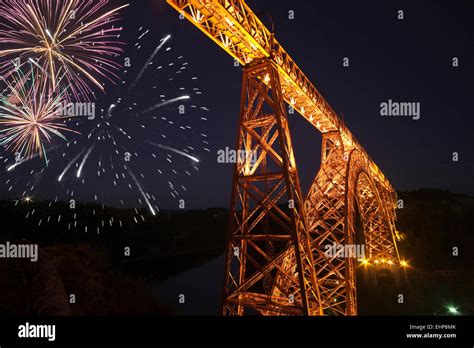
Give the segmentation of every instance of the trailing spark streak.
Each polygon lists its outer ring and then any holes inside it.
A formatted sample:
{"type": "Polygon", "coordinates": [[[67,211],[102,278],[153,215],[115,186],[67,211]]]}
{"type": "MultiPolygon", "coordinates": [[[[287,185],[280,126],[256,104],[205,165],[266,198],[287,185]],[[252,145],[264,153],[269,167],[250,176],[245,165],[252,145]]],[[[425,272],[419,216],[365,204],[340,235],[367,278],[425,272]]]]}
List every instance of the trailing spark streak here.
{"type": "Polygon", "coordinates": [[[195,157],[190,155],[185,152],[179,150],[169,146],[167,146],[160,144],[154,143],[150,141],[147,143],[150,143],[152,145],[172,152],[188,158],[192,160],[197,163],[201,162],[195,157]]]}
{"type": "Polygon", "coordinates": [[[154,215],[155,217],[156,213],[148,198],[147,194],[144,192],[143,188],[133,173],[130,169],[127,169],[128,173],[133,180],[139,190],[139,191],[147,204],[153,216],[154,215]]]}
{"type": "MultiPolygon", "coordinates": [[[[6,169],[9,173],[10,172],[14,170],[18,167],[38,157],[40,157],[40,154],[38,153],[29,158],[24,158],[13,164],[6,167],[6,169]]],[[[46,152],[48,152],[52,150],[57,148],[59,146],[52,146],[52,147],[46,150],[46,152]]]]}
{"type": "Polygon", "coordinates": [[[28,158],[22,159],[22,160],[15,163],[16,164],[11,165],[6,168],[8,172],[13,171],[17,167],[29,161],[30,160],[39,156],[39,154],[35,154],[32,158],[28,158]]]}
{"type": "MultiPolygon", "coordinates": [[[[134,89],[136,85],[141,78],[148,67],[158,53],[164,45],[171,37],[171,35],[167,35],[162,41],[156,48],[155,50],[146,62],[141,70],[132,84],[130,89],[134,89]]],[[[142,34],[145,35],[145,34],[146,33],[142,34]]]]}
{"type": "Polygon", "coordinates": [[[41,71],[49,76],[49,78],[53,78],[55,77],[51,76],[49,72],[36,62],[33,58],[29,58],[28,61],[30,62],[41,70],[41,71]]]}
{"type": "Polygon", "coordinates": [[[69,170],[71,167],[78,159],[84,152],[84,150],[82,150],[79,154],[74,157],[72,161],[70,161],[58,178],[58,182],[61,182],[64,176],[69,170]]]}
{"type": "Polygon", "coordinates": [[[107,114],[107,118],[110,118],[113,110],[116,106],[115,104],[111,104],[108,109],[107,114]]]}
{"type": "Polygon", "coordinates": [[[77,172],[77,178],[80,178],[82,173],[82,171],[87,161],[87,160],[92,152],[95,146],[95,142],[88,150],[83,159],[81,163],[77,172]]]}
{"type": "Polygon", "coordinates": [[[147,109],[142,112],[143,114],[146,113],[153,111],[164,106],[166,106],[177,102],[182,100],[186,100],[190,99],[190,96],[186,96],[188,95],[184,96],[183,96],[168,100],[157,104],[147,109]]]}

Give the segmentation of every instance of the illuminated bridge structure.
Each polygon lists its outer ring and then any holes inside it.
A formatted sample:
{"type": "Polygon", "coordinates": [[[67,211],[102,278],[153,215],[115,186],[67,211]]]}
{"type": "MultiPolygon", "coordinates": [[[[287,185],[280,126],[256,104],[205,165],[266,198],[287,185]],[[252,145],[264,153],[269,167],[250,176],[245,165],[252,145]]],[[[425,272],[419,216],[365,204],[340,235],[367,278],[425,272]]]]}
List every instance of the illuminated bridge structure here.
{"type": "Polygon", "coordinates": [[[388,180],[338,116],[275,38],[243,0],[166,0],[169,4],[235,59],[244,67],[243,76],[237,149],[248,155],[240,157],[234,171],[223,294],[222,314],[227,315],[259,314],[264,315],[357,315],[356,272],[358,267],[388,268],[397,270],[407,264],[399,257],[397,248],[396,213],[396,192],[388,180]],[[305,197],[301,191],[288,121],[285,101],[322,134],[321,167],[305,197]],[[365,247],[365,258],[357,258],[350,254],[335,251],[327,246],[343,247],[338,251],[350,251],[350,246],[357,244],[356,214],[360,215],[362,243],[365,247]]]}

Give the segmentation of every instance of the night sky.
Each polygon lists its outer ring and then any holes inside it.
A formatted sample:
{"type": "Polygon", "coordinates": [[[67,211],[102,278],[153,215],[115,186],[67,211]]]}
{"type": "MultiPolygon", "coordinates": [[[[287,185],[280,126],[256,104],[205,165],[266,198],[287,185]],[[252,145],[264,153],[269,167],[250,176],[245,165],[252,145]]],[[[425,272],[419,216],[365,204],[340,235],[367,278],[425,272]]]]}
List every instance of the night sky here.
{"type": "MultiPolygon", "coordinates": [[[[394,1],[390,2],[370,1],[316,1],[248,0],[248,4],[255,12],[266,11],[260,18],[269,26],[268,14],[273,18],[276,37],[338,114],[342,115],[349,128],[398,191],[426,187],[446,189],[456,192],[474,194],[474,157],[472,143],[474,124],[472,109],[473,48],[474,40],[473,30],[474,4],[470,1],[394,1]],[[421,103],[421,117],[418,121],[405,117],[380,117],[380,103],[389,100],[421,103]],[[459,57],[459,68],[452,67],[452,57],[459,57]],[[397,10],[404,10],[404,20],[397,19],[397,10]],[[343,57],[350,58],[350,67],[343,67],[343,57]],[[459,152],[459,162],[452,162],[453,152],[459,152]],[[292,20],[287,17],[291,9],[296,17],[292,20]]],[[[174,53],[185,55],[194,75],[199,76],[199,87],[204,93],[199,102],[210,109],[204,131],[208,137],[210,152],[201,151],[196,155],[200,158],[199,171],[191,180],[182,177],[188,189],[184,197],[187,208],[228,207],[231,189],[232,165],[217,163],[217,151],[226,147],[234,148],[238,120],[242,69],[234,66],[232,58],[186,20],[180,20],[177,12],[162,0],[135,0],[122,14],[125,39],[132,41],[135,34],[129,31],[141,26],[149,28],[157,45],[163,36],[171,34],[174,53]]],[[[321,134],[297,114],[290,115],[290,125],[303,192],[307,191],[320,165],[321,134]]],[[[177,208],[177,202],[166,193],[166,185],[156,185],[158,177],[146,176],[143,184],[148,190],[162,197],[160,208],[177,208]]],[[[113,97],[112,91],[101,97],[100,102],[106,105],[113,97]]],[[[143,61],[149,55],[149,51],[143,51],[143,61]]],[[[119,5],[124,1],[111,1],[119,5]]],[[[172,129],[168,136],[173,137],[172,129]]]]}

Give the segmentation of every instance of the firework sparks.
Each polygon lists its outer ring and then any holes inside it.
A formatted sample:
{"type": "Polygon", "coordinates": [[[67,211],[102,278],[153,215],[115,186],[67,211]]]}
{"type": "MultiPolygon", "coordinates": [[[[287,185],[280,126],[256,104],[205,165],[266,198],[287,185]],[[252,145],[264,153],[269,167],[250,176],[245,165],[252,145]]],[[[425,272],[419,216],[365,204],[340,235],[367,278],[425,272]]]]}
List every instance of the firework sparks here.
{"type": "Polygon", "coordinates": [[[101,90],[105,89],[96,77],[100,76],[112,81],[118,76],[114,73],[121,67],[112,59],[122,52],[121,43],[117,41],[122,28],[113,26],[119,20],[118,12],[129,4],[105,12],[104,8],[109,1],[55,0],[32,0],[18,1],[8,0],[0,2],[0,16],[3,20],[0,24],[0,57],[6,58],[0,64],[0,74],[8,76],[14,73],[22,61],[32,61],[44,71],[48,71],[49,81],[53,90],[58,83],[57,76],[64,74],[70,88],[71,94],[78,100],[81,95],[83,99],[89,99],[93,92],[87,82],[91,82],[101,90]]]}
{"type": "Polygon", "coordinates": [[[77,172],[77,178],[80,178],[82,173],[82,171],[87,161],[93,150],[95,146],[95,142],[88,150],[83,159],[81,163],[77,172]]]}
{"type": "Polygon", "coordinates": [[[167,100],[159,103],[143,111],[142,114],[148,113],[152,111],[156,110],[163,107],[177,102],[190,99],[190,96],[185,95],[183,96],[182,96],[167,100]]]}
{"type": "MultiPolygon", "coordinates": [[[[157,46],[155,50],[144,65],[142,69],[137,76],[130,89],[134,89],[136,85],[143,75],[146,70],[150,65],[150,64],[158,53],[166,43],[171,37],[171,35],[169,35],[162,39],[161,43],[157,46]]],[[[144,37],[143,36],[147,34],[145,33],[144,33],[139,39],[144,37]]]]}
{"type": "Polygon", "coordinates": [[[61,182],[64,176],[69,170],[71,167],[78,159],[84,152],[84,150],[79,153],[79,154],[74,157],[72,161],[70,161],[66,167],[64,169],[58,178],[58,182],[61,182]]]}
{"type": "Polygon", "coordinates": [[[172,152],[190,159],[195,162],[197,163],[201,162],[196,157],[192,156],[185,152],[172,147],[160,144],[155,143],[150,141],[148,141],[148,143],[159,148],[172,152]]]}
{"type": "Polygon", "coordinates": [[[30,159],[39,156],[47,162],[45,144],[53,142],[53,135],[66,141],[63,131],[74,132],[64,125],[64,120],[58,113],[65,92],[58,93],[52,90],[53,96],[47,89],[45,79],[35,73],[32,65],[27,78],[19,69],[16,75],[12,75],[10,81],[3,79],[9,91],[9,95],[0,98],[0,145],[5,146],[6,149],[18,154],[19,159],[30,159]]]}
{"type": "Polygon", "coordinates": [[[134,182],[138,189],[140,193],[144,199],[151,213],[152,213],[155,217],[156,213],[152,205],[149,200],[147,195],[144,190],[142,186],[132,171],[128,169],[128,173],[134,182]]]}
{"type": "MultiPolygon", "coordinates": [[[[202,129],[207,118],[202,114],[210,110],[198,104],[204,100],[196,78],[184,56],[178,55],[168,46],[171,37],[165,35],[160,41],[141,45],[151,31],[140,28],[137,36],[139,41],[126,52],[132,61],[142,63],[124,68],[116,87],[107,92],[109,97],[99,98],[97,118],[73,117],[74,129],[80,131],[80,135],[76,136],[60,147],[60,143],[47,147],[49,167],[39,166],[37,161],[11,162],[11,153],[7,162],[10,175],[5,183],[9,192],[20,197],[47,197],[51,200],[47,208],[31,203],[31,209],[26,218],[38,220],[38,224],[56,222],[68,230],[99,231],[110,228],[125,228],[131,224],[138,224],[159,214],[161,205],[175,205],[178,200],[184,199],[187,192],[186,184],[199,170],[201,151],[209,152],[207,138],[202,129]],[[57,214],[56,208],[65,202],[83,207],[83,209],[72,208],[70,213],[57,214]],[[21,164],[22,170],[15,169],[21,164]],[[50,151],[56,147],[58,151],[50,151]]],[[[35,60],[29,64],[46,77],[49,73],[34,65],[35,60]]]]}

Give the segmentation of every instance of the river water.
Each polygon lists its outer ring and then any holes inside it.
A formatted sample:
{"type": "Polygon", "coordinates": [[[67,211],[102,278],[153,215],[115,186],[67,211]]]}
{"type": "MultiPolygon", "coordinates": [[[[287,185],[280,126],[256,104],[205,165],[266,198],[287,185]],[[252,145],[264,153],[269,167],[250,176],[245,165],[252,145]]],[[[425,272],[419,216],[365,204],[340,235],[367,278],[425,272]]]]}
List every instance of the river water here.
{"type": "Polygon", "coordinates": [[[175,309],[177,314],[182,315],[218,315],[221,300],[224,272],[224,263],[225,257],[222,255],[196,267],[183,272],[153,286],[153,290],[160,303],[171,306],[175,309]],[[180,302],[180,296],[182,302],[183,298],[181,295],[184,295],[184,303],[180,302]]]}

